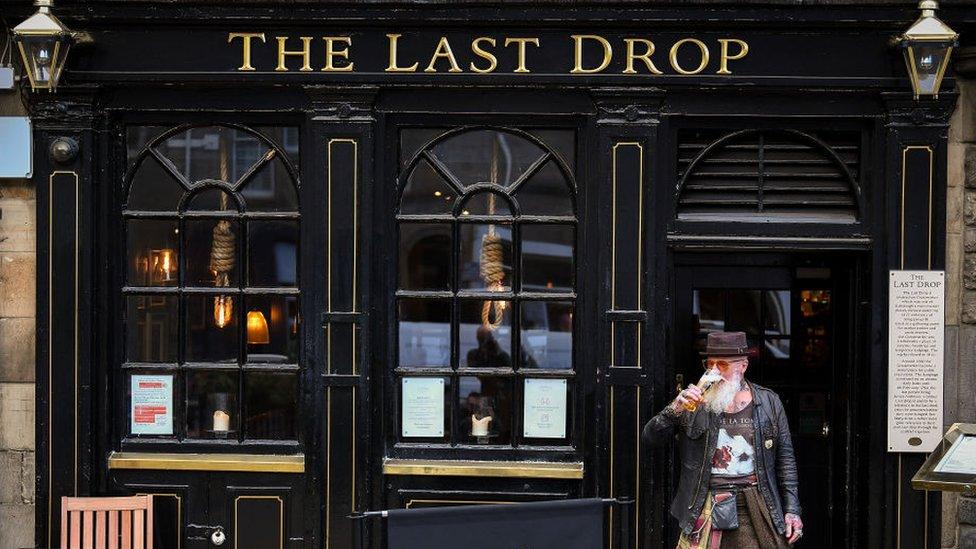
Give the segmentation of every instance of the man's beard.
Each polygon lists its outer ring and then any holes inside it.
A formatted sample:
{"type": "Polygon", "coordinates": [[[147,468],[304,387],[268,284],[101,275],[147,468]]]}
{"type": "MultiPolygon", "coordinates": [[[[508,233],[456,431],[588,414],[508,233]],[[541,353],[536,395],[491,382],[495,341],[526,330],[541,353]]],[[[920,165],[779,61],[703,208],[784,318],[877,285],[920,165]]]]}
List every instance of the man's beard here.
{"type": "Polygon", "coordinates": [[[732,380],[724,379],[711,388],[707,391],[706,404],[707,409],[712,412],[718,414],[724,412],[727,407],[732,404],[737,394],[742,388],[742,377],[737,375],[732,380]]]}

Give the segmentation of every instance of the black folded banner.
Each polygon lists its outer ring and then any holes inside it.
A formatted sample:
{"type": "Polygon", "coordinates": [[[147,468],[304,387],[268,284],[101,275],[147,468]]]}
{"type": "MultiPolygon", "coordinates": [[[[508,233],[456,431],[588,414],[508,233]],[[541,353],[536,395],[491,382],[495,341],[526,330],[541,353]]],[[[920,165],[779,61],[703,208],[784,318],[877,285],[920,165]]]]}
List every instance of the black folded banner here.
{"type": "Polygon", "coordinates": [[[598,549],[603,547],[604,520],[606,504],[602,499],[586,499],[548,501],[514,504],[476,505],[389,510],[388,515],[388,549],[598,549]]]}

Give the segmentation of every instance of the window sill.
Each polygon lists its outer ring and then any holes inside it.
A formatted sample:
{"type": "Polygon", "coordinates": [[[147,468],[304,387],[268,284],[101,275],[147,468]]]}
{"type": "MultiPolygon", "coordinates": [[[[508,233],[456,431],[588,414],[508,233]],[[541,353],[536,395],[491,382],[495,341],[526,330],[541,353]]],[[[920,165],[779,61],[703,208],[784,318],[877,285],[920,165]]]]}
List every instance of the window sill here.
{"type": "Polygon", "coordinates": [[[579,480],[583,478],[584,468],[581,462],[498,461],[444,460],[400,459],[385,459],[383,465],[383,474],[388,475],[445,476],[532,478],[564,479],[579,480]]]}
{"type": "Polygon", "coordinates": [[[108,469],[165,470],[245,472],[305,473],[305,454],[289,455],[225,454],[197,454],[130,452],[112,452],[108,458],[108,469]]]}

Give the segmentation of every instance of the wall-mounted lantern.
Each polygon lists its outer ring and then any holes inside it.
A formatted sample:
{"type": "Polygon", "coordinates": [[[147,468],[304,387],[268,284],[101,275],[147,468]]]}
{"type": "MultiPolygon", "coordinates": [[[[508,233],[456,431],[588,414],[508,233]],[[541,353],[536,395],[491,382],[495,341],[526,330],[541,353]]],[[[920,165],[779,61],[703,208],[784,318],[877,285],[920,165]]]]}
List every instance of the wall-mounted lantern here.
{"type": "Polygon", "coordinates": [[[922,14],[907,31],[895,39],[896,44],[902,49],[916,100],[921,96],[937,97],[952,50],[958,43],[958,34],[934,15],[939,6],[935,0],[922,0],[919,5],[922,14]]]}
{"type": "Polygon", "coordinates": [[[53,0],[35,0],[38,11],[23,22],[12,29],[13,40],[19,49],[25,72],[34,91],[45,89],[49,91],[55,91],[67,60],[69,50],[74,43],[85,38],[85,35],[70,30],[56,17],[51,12],[53,0]]]}

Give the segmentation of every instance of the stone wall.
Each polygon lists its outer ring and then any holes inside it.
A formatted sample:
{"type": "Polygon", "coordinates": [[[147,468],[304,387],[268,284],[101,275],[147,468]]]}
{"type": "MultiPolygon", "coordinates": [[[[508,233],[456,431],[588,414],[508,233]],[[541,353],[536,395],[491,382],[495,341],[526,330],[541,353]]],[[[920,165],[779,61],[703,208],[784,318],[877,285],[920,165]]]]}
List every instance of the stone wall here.
{"type": "MultiPolygon", "coordinates": [[[[34,187],[29,180],[0,179],[0,549],[34,547],[35,456],[35,363],[35,241],[36,235],[34,187]]],[[[24,111],[18,92],[0,90],[0,116],[23,115],[24,111]]]]}
{"type": "MultiPolygon", "coordinates": [[[[960,98],[950,126],[948,162],[947,229],[946,363],[945,374],[945,417],[946,427],[956,422],[976,422],[976,399],[973,395],[973,389],[976,385],[976,276],[976,80],[959,80],[960,98]]],[[[976,549],[976,499],[963,497],[950,493],[943,493],[943,514],[942,547],[956,549],[976,549]]]]}

